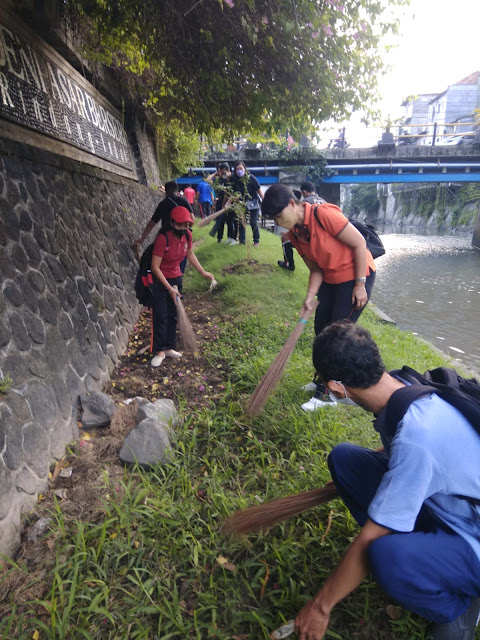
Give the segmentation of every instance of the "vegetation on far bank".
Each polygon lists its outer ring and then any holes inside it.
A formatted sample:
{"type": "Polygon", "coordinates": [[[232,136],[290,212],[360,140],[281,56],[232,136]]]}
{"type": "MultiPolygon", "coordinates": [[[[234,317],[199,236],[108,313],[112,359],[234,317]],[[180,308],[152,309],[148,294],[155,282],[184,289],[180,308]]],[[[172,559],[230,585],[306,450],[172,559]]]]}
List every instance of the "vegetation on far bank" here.
{"type": "MultiPolygon", "coordinates": [[[[101,511],[71,518],[63,511],[61,498],[55,498],[51,525],[33,559],[27,542],[15,562],[10,560],[0,575],[0,637],[34,640],[154,640],[183,639],[250,640],[268,639],[270,632],[285,620],[291,619],[331,572],[358,528],[339,499],[261,534],[234,541],[221,535],[221,521],[235,509],[323,485],[329,478],[325,457],[335,444],[347,440],[368,446],[379,446],[369,415],[357,408],[340,407],[306,415],[299,406],[309,395],[299,389],[311,379],[312,323],[306,327],[281,382],[259,419],[248,421],[243,411],[249,396],[294,327],[306,288],[307,270],[299,261],[295,273],[279,269],[275,263],[281,256],[280,238],[262,231],[260,246],[249,247],[220,245],[206,234],[208,230],[195,230],[195,239],[204,239],[195,250],[203,266],[214,273],[219,285],[212,295],[211,319],[215,319],[216,338],[202,342],[203,356],[214,370],[221,361],[225,390],[206,406],[190,405],[180,389],[177,399],[185,421],[178,429],[173,463],[150,470],[133,469],[114,474],[106,464],[95,487],[103,496],[101,511]]],[[[334,609],[327,637],[395,640],[424,639],[426,622],[393,605],[372,581],[368,580],[334,609]]],[[[368,309],[360,319],[378,341],[388,369],[408,364],[420,371],[446,362],[438,352],[410,334],[380,322],[368,309]]],[[[205,282],[191,269],[186,275],[185,300],[188,307],[189,292],[206,292],[205,282]]],[[[156,390],[159,398],[165,390],[160,378],[156,390]]]]}

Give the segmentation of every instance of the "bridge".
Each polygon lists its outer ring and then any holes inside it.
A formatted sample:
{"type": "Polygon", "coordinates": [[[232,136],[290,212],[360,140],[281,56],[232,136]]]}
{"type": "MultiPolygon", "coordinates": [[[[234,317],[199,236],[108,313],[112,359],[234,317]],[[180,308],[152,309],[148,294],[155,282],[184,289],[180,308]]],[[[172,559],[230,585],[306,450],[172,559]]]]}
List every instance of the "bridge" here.
{"type": "MultiPolygon", "coordinates": [[[[340,203],[340,184],[390,183],[431,184],[480,182],[480,142],[467,145],[451,146],[390,145],[386,144],[366,149],[362,148],[331,149],[323,151],[316,159],[326,158],[325,174],[318,191],[329,202],[340,203]]],[[[198,167],[190,169],[189,173],[177,179],[178,184],[196,184],[201,181],[203,173],[214,172],[218,163],[224,161],[231,163],[238,159],[245,162],[250,172],[256,176],[260,184],[270,185],[280,181],[295,185],[300,180],[299,171],[308,179],[308,168],[313,166],[315,158],[311,159],[309,165],[303,166],[299,160],[296,164],[279,162],[265,156],[264,151],[257,149],[246,149],[240,152],[232,152],[208,155],[205,167],[198,167]]],[[[475,247],[480,248],[480,214],[479,212],[472,242],[475,247]]]]}

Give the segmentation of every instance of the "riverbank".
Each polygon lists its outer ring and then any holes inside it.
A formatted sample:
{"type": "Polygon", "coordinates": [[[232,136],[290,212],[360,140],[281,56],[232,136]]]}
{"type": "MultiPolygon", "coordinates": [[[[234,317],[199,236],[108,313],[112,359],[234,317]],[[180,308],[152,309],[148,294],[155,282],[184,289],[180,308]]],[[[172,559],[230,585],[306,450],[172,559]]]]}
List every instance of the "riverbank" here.
{"type": "MultiPolygon", "coordinates": [[[[90,459],[83,469],[84,502],[69,510],[65,499],[53,493],[40,500],[38,511],[28,517],[31,524],[40,516],[52,517],[48,534],[34,543],[25,540],[15,564],[8,565],[0,579],[0,637],[20,639],[176,639],[259,640],[299,610],[333,569],[358,528],[338,499],[263,534],[239,540],[225,539],[220,530],[222,520],[235,509],[323,485],[329,478],[325,459],[333,445],[346,440],[369,446],[379,446],[369,415],[353,407],[340,407],[306,415],[298,406],[309,396],[298,389],[311,378],[311,322],[299,342],[282,381],[259,418],[250,422],[244,415],[245,402],[295,326],[306,288],[307,268],[301,263],[293,273],[277,268],[282,249],[278,237],[262,232],[260,248],[219,245],[205,231],[195,230],[195,239],[203,240],[195,250],[202,264],[215,274],[220,286],[211,293],[196,272],[187,271],[184,301],[201,343],[201,361],[188,358],[152,370],[141,350],[146,345],[148,328],[142,319],[130,338],[130,346],[114,374],[109,390],[121,408],[133,395],[174,398],[185,420],[177,430],[174,462],[151,471],[123,471],[109,433],[85,435],[67,453],[71,461],[90,459]]],[[[404,640],[424,637],[425,622],[393,606],[372,581],[367,581],[333,611],[329,635],[333,638],[404,640]]],[[[407,364],[419,370],[446,363],[440,354],[410,334],[382,322],[367,309],[361,320],[378,341],[388,369],[407,364]]]]}

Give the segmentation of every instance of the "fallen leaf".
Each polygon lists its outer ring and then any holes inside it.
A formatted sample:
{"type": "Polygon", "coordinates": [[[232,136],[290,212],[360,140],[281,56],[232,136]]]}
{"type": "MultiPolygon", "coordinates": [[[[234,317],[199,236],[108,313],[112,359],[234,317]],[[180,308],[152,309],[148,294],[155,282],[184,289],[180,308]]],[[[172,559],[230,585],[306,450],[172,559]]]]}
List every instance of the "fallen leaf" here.
{"type": "Polygon", "coordinates": [[[40,636],[40,634],[38,630],[35,630],[32,636],[32,639],[35,640],[39,640],[40,636]]]}
{"type": "Polygon", "coordinates": [[[387,605],[386,608],[386,612],[390,619],[394,620],[398,620],[402,617],[403,613],[403,611],[401,607],[393,605],[387,605]]]}

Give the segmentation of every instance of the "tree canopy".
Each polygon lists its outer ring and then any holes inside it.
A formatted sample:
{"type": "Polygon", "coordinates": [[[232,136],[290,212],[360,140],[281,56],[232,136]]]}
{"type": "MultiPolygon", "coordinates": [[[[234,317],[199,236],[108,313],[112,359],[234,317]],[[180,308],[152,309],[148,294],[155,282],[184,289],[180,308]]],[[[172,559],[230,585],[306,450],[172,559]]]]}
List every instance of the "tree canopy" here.
{"type": "Polygon", "coordinates": [[[375,94],[377,79],[383,68],[379,50],[388,34],[395,33],[397,26],[395,11],[409,0],[65,0],[64,6],[73,23],[81,25],[89,56],[114,68],[132,92],[154,115],[206,134],[219,129],[227,136],[235,132],[272,131],[304,131],[316,123],[332,118],[340,119],[368,104],[375,94]]]}

